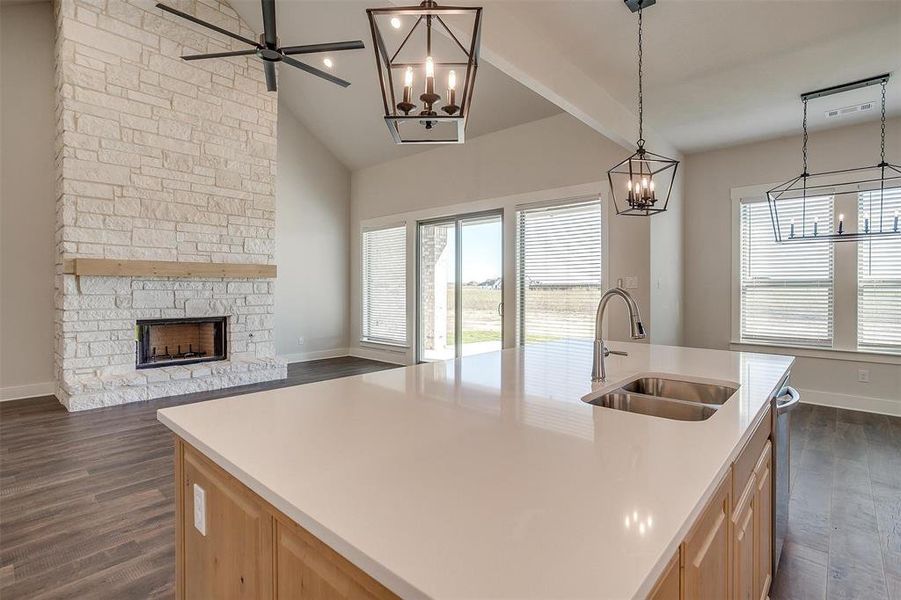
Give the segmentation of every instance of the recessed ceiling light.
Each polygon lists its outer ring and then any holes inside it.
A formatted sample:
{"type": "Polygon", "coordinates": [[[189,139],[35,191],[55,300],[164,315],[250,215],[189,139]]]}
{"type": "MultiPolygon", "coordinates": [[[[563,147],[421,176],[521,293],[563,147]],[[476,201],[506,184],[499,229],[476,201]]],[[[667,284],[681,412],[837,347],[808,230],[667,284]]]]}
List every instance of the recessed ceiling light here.
{"type": "Polygon", "coordinates": [[[393,17],[390,22],[392,26],[396,29],[399,29],[401,26],[401,20],[397,17],[393,17]]]}
{"type": "Polygon", "coordinates": [[[331,69],[334,65],[334,64],[331,58],[327,57],[323,59],[323,63],[327,68],[331,69]]]}

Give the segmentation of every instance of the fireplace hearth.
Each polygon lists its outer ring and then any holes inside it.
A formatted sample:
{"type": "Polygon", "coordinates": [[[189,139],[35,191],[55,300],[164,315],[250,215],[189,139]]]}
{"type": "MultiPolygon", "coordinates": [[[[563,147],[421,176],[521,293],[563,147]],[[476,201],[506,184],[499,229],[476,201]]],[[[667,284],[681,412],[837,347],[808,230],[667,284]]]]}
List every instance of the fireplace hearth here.
{"type": "Polygon", "coordinates": [[[211,318],[186,318],[141,320],[137,321],[137,345],[136,368],[140,369],[223,360],[227,359],[227,317],[215,317],[211,318]]]}

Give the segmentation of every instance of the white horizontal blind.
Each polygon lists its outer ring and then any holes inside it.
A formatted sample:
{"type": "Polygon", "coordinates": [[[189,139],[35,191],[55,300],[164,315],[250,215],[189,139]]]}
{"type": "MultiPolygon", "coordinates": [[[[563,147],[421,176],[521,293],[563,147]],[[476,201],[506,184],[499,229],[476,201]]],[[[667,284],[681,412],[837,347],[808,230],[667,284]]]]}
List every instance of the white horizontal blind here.
{"type": "Polygon", "coordinates": [[[407,345],[406,326],[406,256],[405,239],[406,229],[404,225],[386,228],[364,231],[362,245],[362,273],[363,277],[362,288],[362,336],[365,341],[407,345]]]}
{"type": "MultiPolygon", "coordinates": [[[[750,202],[741,204],[741,340],[773,344],[783,343],[814,346],[831,346],[833,337],[833,244],[826,242],[796,242],[776,244],[768,202],[750,202]]],[[[827,234],[833,230],[833,197],[807,198],[805,209],[800,200],[784,200],[779,203],[779,225],[784,229],[794,220],[796,235],[802,235],[802,229],[811,236],[815,222],[819,233],[827,234]]]]}
{"type": "MultiPolygon", "coordinates": [[[[858,243],[858,317],[857,336],[859,349],[896,352],[901,352],[901,234],[867,239],[858,243]]],[[[893,231],[895,227],[895,214],[901,214],[901,188],[885,190],[880,211],[880,192],[863,192],[859,194],[858,213],[859,229],[863,229],[865,217],[870,217],[870,231],[893,231]]]]}
{"type": "Polygon", "coordinates": [[[520,343],[568,338],[593,338],[594,332],[595,310],[602,294],[602,213],[600,201],[592,199],[551,206],[521,209],[518,214],[517,259],[518,315],[518,338],[520,343]]]}

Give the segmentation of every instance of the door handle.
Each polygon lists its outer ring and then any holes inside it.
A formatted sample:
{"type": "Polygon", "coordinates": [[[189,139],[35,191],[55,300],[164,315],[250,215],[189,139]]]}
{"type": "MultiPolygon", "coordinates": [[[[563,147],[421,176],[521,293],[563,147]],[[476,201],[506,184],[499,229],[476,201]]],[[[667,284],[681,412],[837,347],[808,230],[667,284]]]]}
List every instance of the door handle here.
{"type": "Polygon", "coordinates": [[[800,395],[798,391],[790,386],[785,386],[780,392],[776,399],[776,407],[777,413],[783,413],[796,409],[800,401],[800,395]]]}

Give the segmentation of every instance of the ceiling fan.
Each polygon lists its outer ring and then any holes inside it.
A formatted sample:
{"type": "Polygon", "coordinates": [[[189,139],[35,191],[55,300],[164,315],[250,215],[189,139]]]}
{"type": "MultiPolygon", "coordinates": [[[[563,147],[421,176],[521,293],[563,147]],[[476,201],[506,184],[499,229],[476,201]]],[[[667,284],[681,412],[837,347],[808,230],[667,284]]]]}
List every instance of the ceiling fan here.
{"type": "Polygon", "coordinates": [[[280,47],[276,31],[275,0],[261,0],[264,32],[258,42],[229,31],[161,3],[155,4],[160,9],[252,46],[254,49],[181,56],[185,61],[240,56],[256,55],[262,58],[268,92],[277,90],[275,64],[280,61],[343,87],[348,87],[351,83],[293,58],[290,55],[297,55],[359,49],[365,48],[361,40],[351,41],[280,47]]]}

